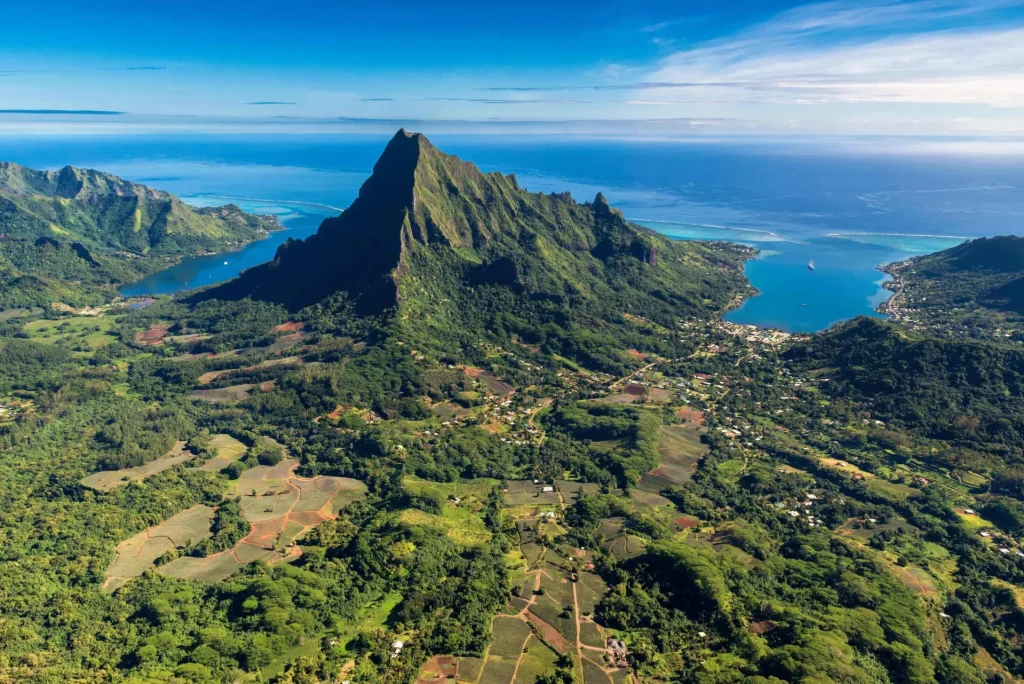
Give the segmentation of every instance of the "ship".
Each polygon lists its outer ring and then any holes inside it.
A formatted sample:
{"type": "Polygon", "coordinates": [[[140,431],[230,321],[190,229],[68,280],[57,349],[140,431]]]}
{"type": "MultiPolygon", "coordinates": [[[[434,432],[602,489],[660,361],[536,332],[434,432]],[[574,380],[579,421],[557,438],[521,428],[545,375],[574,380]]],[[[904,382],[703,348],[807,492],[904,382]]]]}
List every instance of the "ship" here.
{"type": "Polygon", "coordinates": [[[807,267],[810,271],[814,271],[815,270],[815,266],[813,260],[810,260],[807,265],[807,267]]]}

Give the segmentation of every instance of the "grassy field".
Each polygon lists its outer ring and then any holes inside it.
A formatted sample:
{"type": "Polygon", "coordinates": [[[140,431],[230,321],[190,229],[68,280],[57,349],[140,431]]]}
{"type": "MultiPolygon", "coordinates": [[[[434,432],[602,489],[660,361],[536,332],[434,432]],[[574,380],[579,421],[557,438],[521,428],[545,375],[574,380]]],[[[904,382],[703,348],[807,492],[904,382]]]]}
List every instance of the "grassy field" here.
{"type": "Polygon", "coordinates": [[[83,344],[94,350],[115,341],[119,338],[112,332],[118,323],[116,317],[105,316],[101,317],[78,317],[53,320],[41,319],[26,323],[24,329],[31,339],[37,342],[52,343],[59,341],[72,345],[83,344]]]}
{"type": "Polygon", "coordinates": [[[402,511],[399,517],[400,521],[405,525],[431,528],[443,531],[451,539],[462,546],[475,546],[486,543],[492,536],[480,516],[471,514],[468,510],[455,508],[450,513],[446,506],[442,515],[428,513],[415,509],[407,509],[402,511]]]}
{"type": "Polygon", "coordinates": [[[146,464],[132,468],[110,471],[101,471],[88,476],[80,480],[81,484],[97,491],[107,492],[122,486],[131,481],[142,481],[148,477],[190,460],[195,456],[184,449],[186,442],[180,440],[168,453],[146,464]]]}
{"type": "Polygon", "coordinates": [[[216,449],[216,455],[197,468],[198,470],[214,472],[218,472],[233,462],[243,457],[247,450],[246,445],[227,434],[217,434],[212,436],[210,440],[211,446],[216,449]]]}

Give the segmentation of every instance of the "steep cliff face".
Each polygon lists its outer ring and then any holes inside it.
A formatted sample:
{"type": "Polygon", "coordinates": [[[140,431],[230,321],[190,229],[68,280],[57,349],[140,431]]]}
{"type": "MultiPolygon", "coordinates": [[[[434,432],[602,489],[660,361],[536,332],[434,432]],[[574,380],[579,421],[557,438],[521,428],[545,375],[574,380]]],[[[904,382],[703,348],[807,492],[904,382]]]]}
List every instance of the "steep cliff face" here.
{"type": "Polygon", "coordinates": [[[599,194],[592,203],[578,203],[568,194],[531,193],[520,188],[514,176],[482,172],[473,165],[439,151],[422,135],[400,131],[389,142],[353,204],[339,216],[324,221],[316,234],[305,240],[285,242],[272,262],[249,270],[235,280],[199,294],[198,298],[258,298],[298,309],[322,300],[336,292],[345,292],[363,313],[374,314],[394,309],[401,318],[439,326],[462,326],[472,309],[511,295],[499,305],[523,315],[537,306],[562,307],[567,315],[576,315],[588,306],[635,306],[638,301],[650,302],[646,307],[667,313],[717,306],[719,297],[705,276],[722,266],[733,267],[734,280],[719,288],[724,292],[744,282],[737,265],[741,260],[727,250],[674,241],[630,223],[599,194]]]}

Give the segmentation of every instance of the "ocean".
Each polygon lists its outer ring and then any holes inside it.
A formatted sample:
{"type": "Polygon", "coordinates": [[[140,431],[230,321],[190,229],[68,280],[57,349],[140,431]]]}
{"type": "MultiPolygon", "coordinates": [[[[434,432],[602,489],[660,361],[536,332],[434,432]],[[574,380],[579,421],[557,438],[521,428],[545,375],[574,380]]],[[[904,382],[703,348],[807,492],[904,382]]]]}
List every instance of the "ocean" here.
{"type": "MultiPolygon", "coordinates": [[[[974,237],[1024,233],[1024,159],[882,144],[860,145],[824,140],[623,141],[523,136],[442,136],[431,137],[437,147],[473,162],[486,171],[514,172],[523,188],[546,192],[569,191],[582,202],[601,192],[631,220],[678,239],[730,240],[752,245],[761,251],[747,266],[747,275],[760,294],[726,316],[731,321],[809,333],[858,315],[870,315],[886,296],[879,264],[949,247],[974,237]]],[[[0,137],[0,159],[51,170],[67,164],[95,168],[175,193],[197,206],[232,202],[250,211],[276,214],[287,229],[233,253],[190,259],[123,290],[126,295],[165,294],[222,281],[272,257],[281,241],[311,235],[325,216],[337,214],[353,200],[387,140],[387,136],[123,135],[0,137]]]]}

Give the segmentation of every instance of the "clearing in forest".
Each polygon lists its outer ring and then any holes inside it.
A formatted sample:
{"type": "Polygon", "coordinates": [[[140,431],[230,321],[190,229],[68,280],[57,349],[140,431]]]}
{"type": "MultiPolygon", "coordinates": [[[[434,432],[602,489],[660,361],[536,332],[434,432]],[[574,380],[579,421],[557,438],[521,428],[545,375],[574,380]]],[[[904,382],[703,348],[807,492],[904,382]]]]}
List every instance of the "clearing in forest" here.
{"type": "Polygon", "coordinates": [[[661,463],[641,478],[631,497],[642,506],[656,507],[667,506],[670,502],[659,493],[673,485],[685,483],[691,479],[699,462],[708,451],[708,447],[699,440],[704,431],[697,422],[691,422],[681,425],[663,425],[659,437],[658,450],[661,463]]]}
{"type": "Polygon", "coordinates": [[[154,567],[155,561],[166,552],[199,542],[211,536],[210,526],[214,513],[214,509],[203,505],[197,505],[179,513],[165,521],[131,537],[117,546],[115,558],[106,571],[107,579],[102,586],[105,591],[113,591],[122,586],[129,580],[154,567]]]}
{"type": "Polygon", "coordinates": [[[257,384],[246,384],[236,385],[218,389],[196,390],[189,393],[189,398],[195,400],[200,400],[215,403],[235,402],[244,400],[253,391],[269,392],[275,385],[274,380],[257,384]]]}
{"type": "MultiPolygon", "coordinates": [[[[205,557],[181,556],[159,567],[158,572],[169,576],[213,583],[224,579],[251,562],[262,560],[273,563],[295,557],[302,552],[293,543],[323,521],[336,518],[339,509],[365,496],[366,488],[361,482],[348,478],[323,476],[304,478],[293,474],[300,462],[286,458],[275,466],[259,466],[246,471],[235,481],[228,496],[239,496],[242,515],[251,525],[250,533],[230,549],[205,557]]],[[[210,524],[214,509],[203,506],[196,506],[122,543],[118,548],[118,555],[107,571],[108,580],[104,588],[111,591],[153,566],[156,559],[164,553],[210,537],[210,524]]]]}
{"type": "Polygon", "coordinates": [[[274,466],[258,466],[244,472],[234,483],[232,496],[241,496],[240,508],[243,516],[251,525],[251,532],[232,548],[205,558],[180,557],[160,568],[162,574],[212,583],[226,578],[242,567],[257,560],[278,562],[302,553],[292,544],[326,519],[335,519],[340,509],[365,495],[366,487],[361,482],[348,478],[322,476],[303,478],[293,474],[300,462],[293,459],[286,459],[274,466]]]}
{"type": "Polygon", "coordinates": [[[227,434],[217,434],[210,437],[210,444],[217,451],[215,456],[196,468],[198,470],[212,472],[219,472],[236,460],[240,459],[247,452],[247,447],[241,442],[227,434]]]}
{"type": "Polygon", "coordinates": [[[101,471],[90,475],[80,480],[81,484],[95,490],[103,492],[111,491],[132,481],[141,481],[153,475],[194,458],[193,454],[185,450],[186,441],[178,441],[168,453],[143,465],[131,468],[109,471],[101,471]]]}

